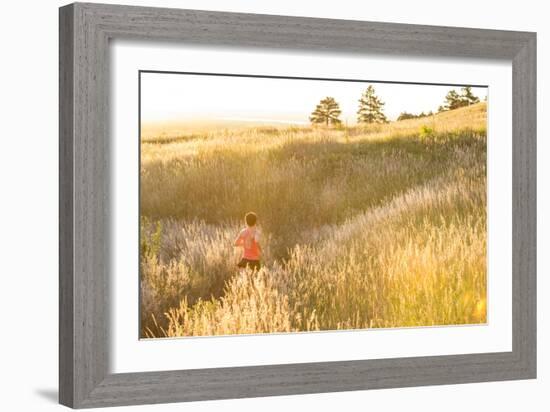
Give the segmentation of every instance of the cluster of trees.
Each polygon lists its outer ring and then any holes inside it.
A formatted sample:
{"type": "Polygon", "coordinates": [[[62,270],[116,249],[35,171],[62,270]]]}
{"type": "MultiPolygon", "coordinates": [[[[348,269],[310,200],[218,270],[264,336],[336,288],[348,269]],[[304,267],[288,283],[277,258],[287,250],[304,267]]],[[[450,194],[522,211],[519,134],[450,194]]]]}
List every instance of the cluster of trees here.
{"type": "MultiPolygon", "coordinates": [[[[474,104],[479,102],[479,98],[473,94],[471,87],[464,87],[460,89],[460,93],[453,89],[448,92],[445,98],[443,105],[439,106],[438,113],[456,109],[474,104]]],[[[414,114],[406,112],[402,112],[397,119],[397,121],[411,119],[426,117],[433,115],[432,111],[426,113],[422,112],[419,114],[414,114]]]]}
{"type": "MultiPolygon", "coordinates": [[[[388,121],[383,111],[384,102],[376,95],[374,87],[370,84],[367,89],[363,92],[359,101],[359,105],[357,113],[357,119],[358,123],[387,123],[388,121]]],[[[336,126],[342,123],[340,119],[341,111],[338,102],[332,97],[327,97],[322,99],[310,116],[310,121],[314,124],[323,124],[327,126],[336,126]]]]}
{"type": "Polygon", "coordinates": [[[439,106],[438,112],[441,112],[455,109],[471,105],[479,102],[479,98],[472,93],[471,87],[462,87],[459,94],[455,89],[449,91],[447,94],[443,105],[439,106]]]}
{"type": "MultiPolygon", "coordinates": [[[[359,105],[357,113],[357,119],[358,123],[370,124],[371,123],[387,123],[388,121],[383,111],[384,103],[376,94],[373,86],[369,85],[367,89],[363,92],[359,101],[359,105]]],[[[332,97],[326,97],[319,102],[310,117],[310,121],[314,124],[323,124],[327,126],[336,126],[341,125],[342,121],[340,119],[341,111],[338,102],[332,97]]],[[[460,89],[460,93],[453,89],[448,92],[445,98],[443,105],[439,106],[438,112],[442,112],[468,106],[479,102],[479,98],[472,93],[471,87],[464,87],[460,89]]],[[[402,112],[396,120],[402,120],[426,117],[433,115],[432,111],[426,113],[414,114],[406,112],[402,112]]]]}
{"type": "Polygon", "coordinates": [[[422,112],[418,114],[414,114],[406,112],[403,112],[398,116],[397,121],[410,119],[421,118],[431,116],[433,115],[433,112],[431,111],[427,113],[422,112]]]}

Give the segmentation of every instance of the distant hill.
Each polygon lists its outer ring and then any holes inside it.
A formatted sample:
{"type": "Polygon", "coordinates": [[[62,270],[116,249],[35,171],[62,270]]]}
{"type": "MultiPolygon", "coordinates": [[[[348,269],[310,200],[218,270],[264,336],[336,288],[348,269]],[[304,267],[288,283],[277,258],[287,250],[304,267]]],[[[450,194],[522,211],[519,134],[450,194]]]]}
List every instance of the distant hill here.
{"type": "MultiPolygon", "coordinates": [[[[267,128],[275,130],[289,129],[288,127],[304,129],[311,125],[298,122],[262,121],[235,119],[218,119],[212,120],[204,119],[192,120],[153,122],[141,123],[141,139],[149,141],[158,142],[180,140],[185,140],[210,133],[215,133],[221,130],[235,131],[252,128],[259,129],[267,128]]],[[[384,135],[409,134],[417,131],[424,125],[440,131],[444,131],[468,128],[486,130],[487,103],[482,102],[473,105],[424,117],[398,121],[393,121],[386,124],[378,124],[356,125],[350,126],[348,130],[363,134],[384,135]]]]}

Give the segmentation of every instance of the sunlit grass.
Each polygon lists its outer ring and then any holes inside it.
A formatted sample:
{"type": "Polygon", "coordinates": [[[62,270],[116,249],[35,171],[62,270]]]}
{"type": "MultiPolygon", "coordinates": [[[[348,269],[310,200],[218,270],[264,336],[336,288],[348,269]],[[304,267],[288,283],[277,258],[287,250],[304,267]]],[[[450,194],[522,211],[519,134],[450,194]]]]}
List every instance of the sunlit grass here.
{"type": "Polygon", "coordinates": [[[177,336],[300,331],[357,328],[417,326],[480,323],[486,322],[486,170],[485,107],[484,103],[427,118],[363,127],[333,129],[294,127],[265,127],[197,132],[191,137],[142,141],[141,183],[142,241],[141,272],[141,336],[177,336]],[[266,246],[265,265],[260,273],[237,273],[235,266],[237,258],[230,242],[238,231],[243,214],[250,209],[258,212],[266,246]]]}

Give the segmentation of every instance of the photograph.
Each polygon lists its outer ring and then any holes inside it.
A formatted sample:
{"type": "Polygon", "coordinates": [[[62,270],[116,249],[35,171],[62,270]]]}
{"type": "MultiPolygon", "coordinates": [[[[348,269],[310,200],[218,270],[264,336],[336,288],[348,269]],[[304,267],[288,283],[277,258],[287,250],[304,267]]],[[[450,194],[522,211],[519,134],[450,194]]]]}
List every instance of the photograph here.
{"type": "Polygon", "coordinates": [[[413,83],[383,79],[304,78],[247,74],[201,73],[142,70],[139,74],[139,243],[139,339],[148,339],[251,334],[288,333],[487,324],[487,125],[488,87],[484,85],[413,83]]]}

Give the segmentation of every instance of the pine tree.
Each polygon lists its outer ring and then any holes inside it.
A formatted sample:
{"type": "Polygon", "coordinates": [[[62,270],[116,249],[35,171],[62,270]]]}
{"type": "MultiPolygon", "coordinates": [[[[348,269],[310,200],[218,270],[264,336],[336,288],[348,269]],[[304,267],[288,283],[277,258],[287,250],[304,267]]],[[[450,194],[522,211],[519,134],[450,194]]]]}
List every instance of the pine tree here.
{"type": "Polygon", "coordinates": [[[341,121],[338,117],[342,114],[338,104],[334,98],[330,97],[325,97],[327,98],[322,99],[310,116],[310,121],[315,124],[325,124],[326,126],[333,125],[340,125],[341,121]]]}
{"type": "Polygon", "coordinates": [[[462,101],[462,100],[460,95],[453,89],[448,92],[445,98],[445,101],[443,106],[443,110],[453,110],[463,106],[462,101]]]}
{"type": "Polygon", "coordinates": [[[367,89],[363,93],[359,101],[359,108],[357,112],[358,118],[357,117],[358,123],[387,123],[388,121],[383,111],[383,106],[386,104],[380,100],[378,96],[376,96],[374,87],[370,84],[367,89]]]}
{"type": "Polygon", "coordinates": [[[462,100],[464,101],[464,105],[469,105],[474,104],[479,102],[479,98],[472,93],[471,87],[464,87],[460,90],[462,91],[461,96],[462,100]]]}

